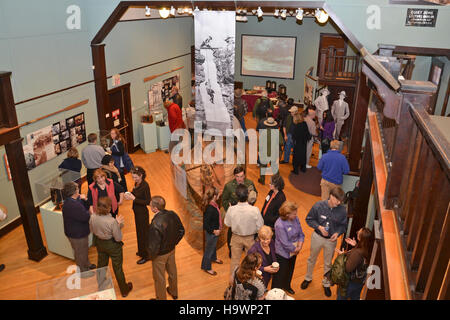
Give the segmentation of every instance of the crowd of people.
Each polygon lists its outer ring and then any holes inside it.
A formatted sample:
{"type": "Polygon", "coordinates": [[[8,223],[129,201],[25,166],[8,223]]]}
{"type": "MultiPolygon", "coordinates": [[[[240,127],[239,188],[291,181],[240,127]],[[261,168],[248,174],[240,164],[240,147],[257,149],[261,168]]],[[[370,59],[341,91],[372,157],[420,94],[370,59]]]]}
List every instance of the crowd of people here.
{"type": "MultiPolygon", "coordinates": [[[[107,149],[97,144],[97,134],[90,134],[79,161],[77,149],[71,149],[59,168],[77,172],[81,171],[82,163],[87,169],[88,190],[86,195],[80,193],[81,177],[64,185],[65,200],[62,209],[64,221],[64,230],[73,248],[76,263],[82,273],[93,272],[108,265],[110,259],[121,294],[125,298],[133,288],[133,284],[126,281],[123,266],[123,216],[119,214],[119,206],[126,200],[133,201],[137,243],[137,264],[141,265],[151,260],[157,300],[165,300],[168,293],[173,299],[178,299],[177,270],[175,259],[175,248],[184,235],[185,230],[177,213],[166,209],[166,200],[160,196],[152,196],[144,168],[133,164],[124,147],[125,143],[117,128],[110,131],[111,143],[107,149]],[[90,232],[98,253],[97,266],[89,260],[88,253],[90,232]],[[129,171],[134,182],[132,191],[128,192],[125,176],[129,171]],[[154,215],[150,223],[148,205],[154,215]],[[169,283],[166,287],[166,271],[169,283]]],[[[290,299],[295,292],[291,284],[298,254],[302,251],[305,238],[301,222],[298,216],[298,203],[287,198],[283,190],[285,186],[284,180],[280,173],[270,176],[270,189],[260,210],[255,204],[258,194],[255,184],[247,178],[244,166],[237,166],[234,170],[234,178],[226,183],[222,191],[212,186],[206,187],[203,198],[203,227],[205,235],[205,245],[200,268],[209,275],[217,276],[212,264],[224,264],[217,256],[217,242],[223,231],[228,227],[227,240],[230,262],[228,299],[241,300],[272,299],[290,299]]],[[[324,112],[321,126],[317,127],[315,107],[310,107],[301,113],[291,99],[280,99],[276,113],[271,101],[264,94],[256,103],[254,114],[258,121],[257,129],[270,129],[281,130],[280,149],[284,147],[284,163],[289,162],[291,151],[293,147],[293,173],[308,170],[313,141],[319,127],[323,137],[330,139],[329,150],[324,152],[317,167],[322,173],[321,189],[323,198],[311,207],[305,220],[306,225],[314,230],[311,239],[310,255],[307,261],[307,272],[301,287],[304,291],[310,284],[318,254],[324,249],[324,266],[322,283],[326,297],[331,297],[330,282],[326,275],[330,270],[333,257],[339,237],[347,232],[347,214],[344,202],[345,194],[341,187],[344,175],[349,171],[347,160],[339,151],[340,143],[330,137],[332,119],[328,112],[324,112]]],[[[358,231],[358,240],[346,239],[355,249],[345,253],[351,257],[348,272],[361,271],[361,266],[367,263],[369,251],[367,239],[372,235],[369,229],[358,231]]],[[[176,91],[172,101],[164,103],[168,111],[170,129],[192,127],[184,125],[183,114],[190,113],[176,104],[175,100],[182,102],[180,94],[176,91]]],[[[339,299],[357,299],[363,285],[350,283],[344,295],[338,295],[339,299]]],[[[244,117],[248,110],[241,97],[243,92],[236,93],[238,120],[245,127],[244,117]]],[[[264,185],[264,175],[260,175],[259,182],[264,185]]]]}

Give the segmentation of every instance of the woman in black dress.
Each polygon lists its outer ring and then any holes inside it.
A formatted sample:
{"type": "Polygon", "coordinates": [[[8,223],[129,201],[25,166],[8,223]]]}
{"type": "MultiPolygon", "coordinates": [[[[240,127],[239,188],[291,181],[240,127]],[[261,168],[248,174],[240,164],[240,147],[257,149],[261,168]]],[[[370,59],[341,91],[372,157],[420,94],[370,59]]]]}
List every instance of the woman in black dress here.
{"type": "Polygon", "coordinates": [[[137,261],[137,264],[143,264],[148,261],[147,251],[148,245],[149,212],[147,207],[150,203],[151,197],[150,188],[145,179],[146,177],[146,171],[141,167],[137,166],[131,170],[132,177],[135,182],[135,187],[131,193],[127,192],[124,197],[128,200],[133,200],[133,209],[135,217],[136,232],[137,236],[138,250],[137,255],[141,257],[141,259],[137,261]]]}
{"type": "Polygon", "coordinates": [[[273,231],[276,220],[279,218],[279,210],[282,204],[286,201],[286,197],[283,191],[285,184],[283,179],[279,173],[271,176],[270,190],[267,196],[266,196],[264,204],[261,210],[261,214],[263,215],[264,225],[269,226],[273,231]]]}
{"type": "Polygon", "coordinates": [[[125,143],[124,139],[117,128],[112,128],[110,134],[112,140],[110,148],[111,150],[111,154],[114,160],[116,166],[119,171],[121,179],[120,183],[125,191],[128,191],[125,176],[125,172],[126,164],[124,163],[125,147],[124,148],[125,143]]]}
{"type": "Polygon", "coordinates": [[[293,119],[293,126],[291,126],[292,135],[294,142],[293,170],[291,172],[298,175],[298,170],[299,166],[302,172],[306,172],[306,157],[307,145],[308,141],[312,138],[302,114],[297,112],[293,119]]]}

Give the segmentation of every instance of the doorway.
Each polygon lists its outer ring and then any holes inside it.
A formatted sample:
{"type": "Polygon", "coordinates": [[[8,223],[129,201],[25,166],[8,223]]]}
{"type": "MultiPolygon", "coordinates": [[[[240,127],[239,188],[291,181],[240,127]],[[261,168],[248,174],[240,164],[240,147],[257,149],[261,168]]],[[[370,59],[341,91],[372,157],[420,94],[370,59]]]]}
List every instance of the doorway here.
{"type": "Polygon", "coordinates": [[[113,128],[117,128],[124,138],[126,144],[125,148],[129,154],[134,152],[134,144],[133,131],[132,116],[130,92],[130,82],[121,86],[108,90],[109,108],[111,110],[105,110],[107,115],[106,124],[106,128],[108,132],[113,128]]]}

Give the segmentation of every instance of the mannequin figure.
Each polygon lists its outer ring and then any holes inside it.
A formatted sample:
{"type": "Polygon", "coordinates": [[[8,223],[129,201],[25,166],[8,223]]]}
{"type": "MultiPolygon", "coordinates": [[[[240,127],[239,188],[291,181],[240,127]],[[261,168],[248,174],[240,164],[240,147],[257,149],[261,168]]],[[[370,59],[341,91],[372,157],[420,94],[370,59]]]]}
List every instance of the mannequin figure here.
{"type": "Polygon", "coordinates": [[[318,117],[319,123],[319,124],[322,123],[323,112],[329,109],[329,107],[327,97],[330,93],[328,89],[324,88],[326,89],[323,89],[320,96],[314,101],[314,105],[315,105],[317,109],[316,113],[318,117]]]}
{"type": "Polygon", "coordinates": [[[349,116],[350,115],[348,103],[344,101],[346,95],[345,91],[341,91],[339,94],[339,99],[334,101],[332,107],[332,115],[335,120],[336,124],[335,139],[339,140],[342,127],[343,126],[345,121],[349,116]]]}

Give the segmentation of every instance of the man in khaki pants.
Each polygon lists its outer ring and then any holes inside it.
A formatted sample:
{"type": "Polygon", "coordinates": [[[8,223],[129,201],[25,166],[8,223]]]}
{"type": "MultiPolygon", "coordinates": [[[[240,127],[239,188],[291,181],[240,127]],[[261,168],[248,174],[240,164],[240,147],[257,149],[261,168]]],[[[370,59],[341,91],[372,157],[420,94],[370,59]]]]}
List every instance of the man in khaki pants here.
{"type": "Polygon", "coordinates": [[[341,187],[343,180],[343,175],[349,173],[349,165],[347,160],[343,154],[341,154],[339,150],[340,144],[338,140],[333,140],[330,144],[330,149],[327,153],[323,155],[318,164],[317,168],[322,171],[321,190],[321,196],[322,200],[328,200],[330,192],[330,190],[336,187],[341,187]]]}
{"type": "MultiPolygon", "coordinates": [[[[345,195],[344,191],[339,187],[335,187],[330,190],[329,199],[317,202],[310,210],[306,218],[306,223],[314,230],[311,241],[310,255],[307,262],[307,271],[304,282],[300,285],[303,290],[307,288],[312,280],[313,270],[319,253],[323,248],[324,256],[324,276],[331,268],[331,264],[338,237],[346,232],[347,226],[347,213],[346,208],[342,205],[345,195]]],[[[324,288],[324,292],[327,297],[331,297],[330,283],[325,276],[322,282],[324,288]]]]}
{"type": "Polygon", "coordinates": [[[156,300],[167,300],[166,291],[171,295],[174,300],[178,299],[177,274],[177,268],[175,262],[175,247],[185,234],[185,230],[177,214],[172,211],[165,210],[165,199],[159,196],[153,196],[150,205],[152,211],[155,215],[149,227],[149,243],[148,254],[149,260],[152,260],[153,277],[155,285],[156,300]],[[167,269],[169,285],[166,289],[165,272],[167,269]]]}
{"type": "Polygon", "coordinates": [[[225,224],[232,229],[231,248],[231,259],[230,270],[232,274],[240,262],[242,252],[245,248],[245,253],[249,250],[254,243],[255,236],[260,228],[264,225],[264,221],[258,208],[250,205],[247,201],[248,199],[248,189],[243,183],[237,186],[235,193],[239,201],[235,206],[230,206],[226,214],[224,221],[225,224]]]}

